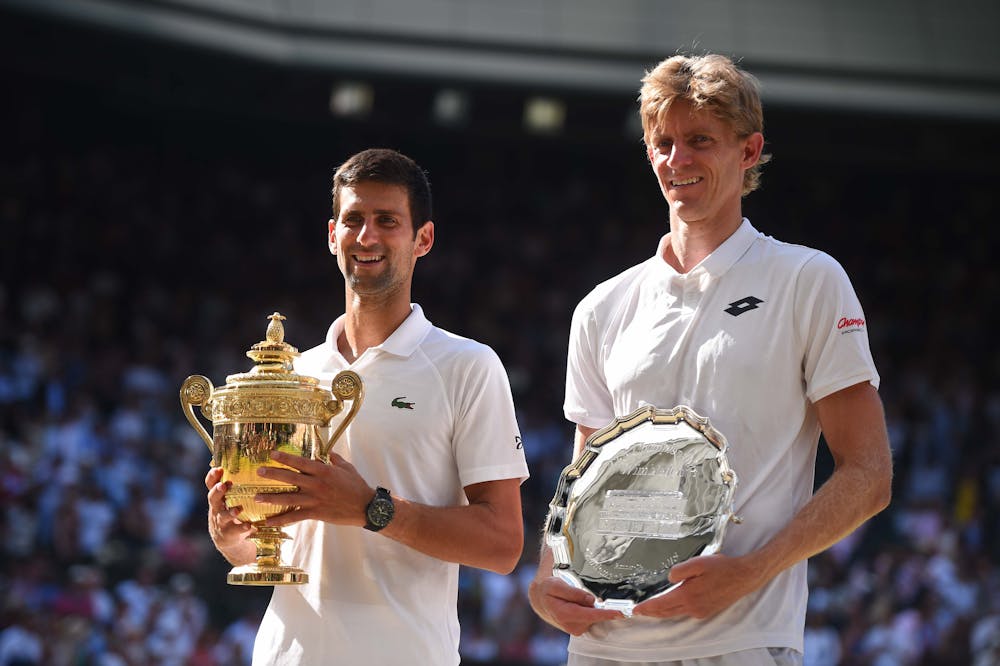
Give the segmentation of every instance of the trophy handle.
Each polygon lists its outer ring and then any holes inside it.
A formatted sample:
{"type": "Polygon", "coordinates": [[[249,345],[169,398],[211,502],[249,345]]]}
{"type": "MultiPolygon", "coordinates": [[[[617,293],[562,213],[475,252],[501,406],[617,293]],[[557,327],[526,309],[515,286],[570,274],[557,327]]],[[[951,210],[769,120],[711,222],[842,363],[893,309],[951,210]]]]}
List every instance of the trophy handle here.
{"type": "Polygon", "coordinates": [[[196,417],[193,409],[193,405],[204,406],[212,394],[214,388],[209,378],[199,375],[192,375],[185,380],[180,390],[180,400],[187,420],[198,433],[205,442],[209,449],[214,454],[214,443],[206,430],[196,417]]]}
{"type": "Polygon", "coordinates": [[[344,400],[351,400],[350,409],[326,443],[321,445],[321,456],[323,460],[328,460],[329,453],[335,443],[354,419],[362,404],[364,392],[362,380],[358,374],[352,371],[346,370],[338,373],[332,382],[331,390],[335,397],[330,406],[334,409],[331,418],[341,411],[344,400]]]}

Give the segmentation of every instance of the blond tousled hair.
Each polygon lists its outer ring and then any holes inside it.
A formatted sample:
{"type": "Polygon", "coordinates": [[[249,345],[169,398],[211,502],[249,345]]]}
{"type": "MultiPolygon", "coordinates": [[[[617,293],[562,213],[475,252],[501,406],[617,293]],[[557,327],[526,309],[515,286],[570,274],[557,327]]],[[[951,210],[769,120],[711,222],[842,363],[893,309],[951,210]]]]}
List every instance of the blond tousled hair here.
{"type": "MultiPolygon", "coordinates": [[[[643,77],[639,97],[644,143],[651,146],[651,135],[674,101],[680,99],[690,102],[695,109],[705,109],[730,125],[740,138],[763,131],[763,112],[756,78],[738,67],[727,57],[715,53],[698,56],[675,55],[662,61],[643,77]]],[[[761,166],[770,160],[771,156],[762,154],[758,162],[744,173],[742,194],[746,195],[759,187],[761,166]]]]}

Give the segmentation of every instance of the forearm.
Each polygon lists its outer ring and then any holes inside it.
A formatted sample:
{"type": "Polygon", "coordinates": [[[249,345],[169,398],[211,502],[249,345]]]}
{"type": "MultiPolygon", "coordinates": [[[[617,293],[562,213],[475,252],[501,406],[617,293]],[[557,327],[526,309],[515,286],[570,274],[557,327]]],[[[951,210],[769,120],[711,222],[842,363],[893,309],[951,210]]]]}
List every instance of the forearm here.
{"type": "MultiPolygon", "coordinates": [[[[395,493],[391,495],[395,508],[392,520],[377,534],[397,541],[427,555],[443,560],[504,573],[511,571],[519,559],[523,545],[523,532],[519,478],[510,478],[471,484],[463,488],[468,505],[434,506],[417,503],[395,493]]],[[[258,468],[259,475],[298,486],[298,492],[272,494],[266,500],[289,509],[268,518],[264,525],[278,527],[308,519],[319,520],[333,524],[362,528],[366,523],[366,507],[376,492],[353,466],[337,454],[332,454],[328,463],[303,458],[276,451],[271,454],[272,460],[291,466],[293,470],[270,467],[258,468]]]]}
{"type": "Polygon", "coordinates": [[[762,547],[746,556],[753,564],[753,568],[762,574],[762,585],[784,570],[827,549],[848,535],[889,504],[889,480],[862,467],[840,467],[788,524],[762,547]]]}
{"type": "Polygon", "coordinates": [[[513,570],[519,560],[523,545],[523,529],[519,510],[516,516],[502,515],[502,510],[488,503],[473,503],[466,506],[437,507],[420,504],[394,496],[395,514],[392,522],[379,533],[434,558],[506,574],[513,570]]]}
{"type": "MultiPolygon", "coordinates": [[[[740,556],[718,554],[692,558],[674,565],[669,574],[670,582],[683,583],[664,595],[645,601],[636,607],[635,614],[662,617],[688,616],[698,618],[709,617],[729,607],[739,599],[763,587],[781,572],[827,548],[849,534],[888,503],[891,483],[891,457],[879,400],[872,387],[860,384],[840,391],[816,403],[821,426],[835,464],[832,476],[789,521],[760,548],[740,556]]],[[[741,529],[754,529],[749,524],[741,529]]]]}
{"type": "Polygon", "coordinates": [[[892,462],[881,402],[873,388],[867,384],[860,384],[838,392],[816,404],[823,431],[835,463],[833,474],[785,527],[762,548],[750,556],[769,573],[768,580],[780,571],[824,550],[849,534],[888,505],[891,496],[892,462]]]}
{"type": "Polygon", "coordinates": [[[551,549],[543,541],[540,552],[538,568],[535,577],[529,586],[528,594],[531,607],[541,619],[554,626],[561,628],[546,607],[543,588],[541,582],[552,576],[554,559],[551,549]]]}

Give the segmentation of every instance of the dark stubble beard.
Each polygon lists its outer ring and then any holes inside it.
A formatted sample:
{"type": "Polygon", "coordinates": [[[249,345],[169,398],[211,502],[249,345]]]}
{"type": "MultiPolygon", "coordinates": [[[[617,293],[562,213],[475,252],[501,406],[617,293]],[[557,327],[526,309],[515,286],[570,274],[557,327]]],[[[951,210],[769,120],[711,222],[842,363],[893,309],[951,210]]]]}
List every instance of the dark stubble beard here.
{"type": "Polygon", "coordinates": [[[355,294],[371,295],[385,293],[392,290],[398,281],[395,271],[390,268],[377,275],[363,278],[359,277],[356,272],[348,272],[347,281],[350,288],[355,294]]]}

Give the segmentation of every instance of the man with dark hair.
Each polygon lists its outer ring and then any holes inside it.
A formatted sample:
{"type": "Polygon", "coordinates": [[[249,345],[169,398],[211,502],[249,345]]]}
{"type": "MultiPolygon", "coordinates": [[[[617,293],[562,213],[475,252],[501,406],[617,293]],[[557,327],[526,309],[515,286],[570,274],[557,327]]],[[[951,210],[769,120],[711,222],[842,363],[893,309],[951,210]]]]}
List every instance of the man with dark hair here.
{"type": "Polygon", "coordinates": [[[891,455],[863,311],[846,274],[837,262],[821,251],[782,243],[757,231],[742,214],[742,197],[758,187],[763,145],[763,116],[755,79],[721,55],[675,56],[663,61],[644,77],[639,101],[647,156],[669,208],[669,230],[650,259],[597,286],[577,307],[571,327],[564,412],[576,425],[575,458],[592,432],[646,405],[667,409],[684,404],[711,421],[729,440],[729,459],[739,478],[734,510],[744,521],[728,528],[720,553],[694,557],[671,567],[668,581],[681,585],[636,605],[633,618],[593,606],[595,597],[552,576],[553,554],[545,547],[530,593],[531,605],[543,619],[571,634],[569,665],[745,666],[801,664],[807,593],[806,559],[834,544],[888,504],[891,484],[891,455]],[[821,430],[836,465],[831,477],[813,494],[815,458],[821,430]]]}
{"type": "MultiPolygon", "coordinates": [[[[413,160],[392,150],[371,149],[349,158],[333,176],[333,218],[329,220],[328,244],[345,279],[346,312],[331,325],[325,343],[303,353],[294,366],[297,372],[319,378],[326,387],[339,371],[350,368],[365,382],[365,402],[327,464],[275,452],[271,458],[298,471],[262,467],[259,474],[299,486],[298,492],[269,496],[269,501],[289,508],[266,523],[286,528],[292,537],[285,560],[312,574],[306,585],[276,587],[254,644],[254,664],[458,664],[457,586],[459,564],[507,573],[514,569],[524,544],[519,485],[528,476],[508,381],[500,360],[489,347],[434,327],[410,299],[413,271],[418,259],[430,251],[434,241],[430,189],[424,173],[413,160]]],[[[220,468],[208,472],[209,531],[218,550],[234,565],[252,562],[256,550],[247,539],[252,527],[239,521],[239,509],[227,510],[220,468]]]]}

